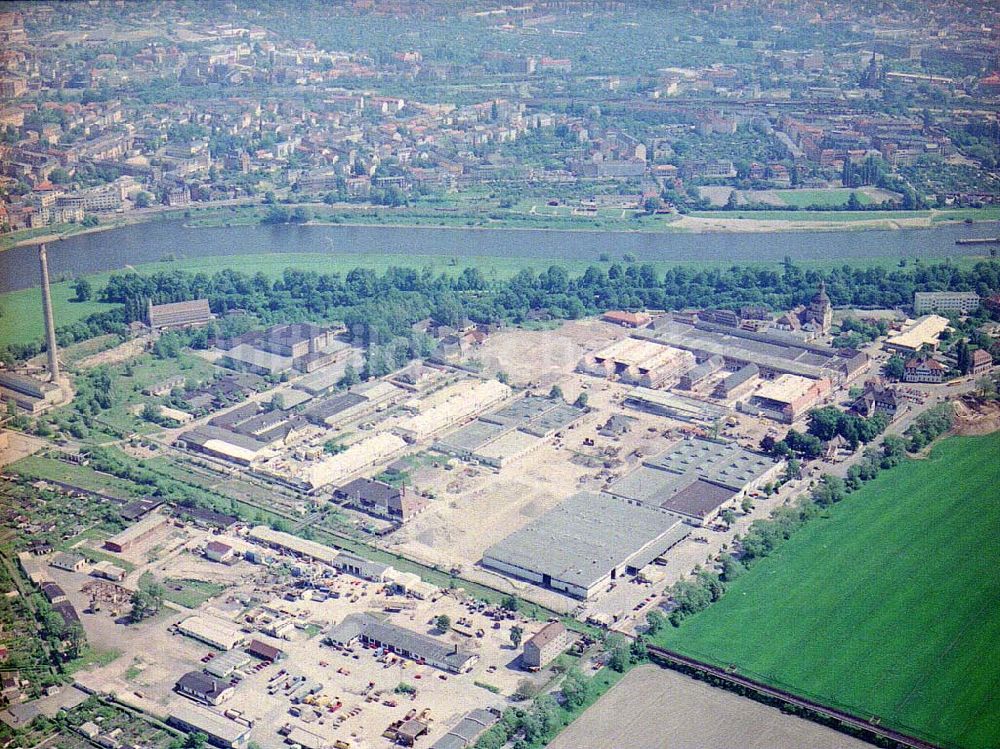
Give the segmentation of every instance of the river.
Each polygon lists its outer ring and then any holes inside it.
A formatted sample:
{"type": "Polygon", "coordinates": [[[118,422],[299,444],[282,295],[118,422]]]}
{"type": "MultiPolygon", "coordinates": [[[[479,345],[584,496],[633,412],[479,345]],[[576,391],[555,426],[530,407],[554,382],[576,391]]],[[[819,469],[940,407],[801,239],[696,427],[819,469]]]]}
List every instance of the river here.
{"type": "MultiPolygon", "coordinates": [[[[718,261],[739,263],[779,261],[787,255],[795,260],[845,260],[876,257],[923,258],[986,254],[986,245],[955,245],[955,239],[1000,236],[1000,223],[953,224],[931,229],[864,230],[758,233],[641,233],[428,228],[326,225],[308,226],[287,225],[189,228],[179,220],[146,223],[70,237],[48,244],[49,267],[53,278],[101,272],[158,261],[170,255],[180,258],[291,252],[370,255],[374,254],[527,257],[597,260],[603,252],[618,258],[629,252],[641,261],[718,261]]],[[[37,253],[31,245],[0,252],[0,293],[38,285],[37,253]]]]}

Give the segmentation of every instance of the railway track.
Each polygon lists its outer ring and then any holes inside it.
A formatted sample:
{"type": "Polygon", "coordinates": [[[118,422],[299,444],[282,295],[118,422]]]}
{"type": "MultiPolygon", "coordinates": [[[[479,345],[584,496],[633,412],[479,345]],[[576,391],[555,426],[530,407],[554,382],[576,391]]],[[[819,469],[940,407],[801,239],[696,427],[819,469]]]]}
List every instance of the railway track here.
{"type": "Polygon", "coordinates": [[[880,725],[842,710],[836,709],[791,693],[693,658],[651,644],[647,649],[651,660],[667,667],[678,667],[700,671],[735,686],[748,690],[766,698],[798,707],[859,731],[870,737],[876,737],[893,742],[898,746],[914,749],[940,749],[939,746],[880,725]]]}

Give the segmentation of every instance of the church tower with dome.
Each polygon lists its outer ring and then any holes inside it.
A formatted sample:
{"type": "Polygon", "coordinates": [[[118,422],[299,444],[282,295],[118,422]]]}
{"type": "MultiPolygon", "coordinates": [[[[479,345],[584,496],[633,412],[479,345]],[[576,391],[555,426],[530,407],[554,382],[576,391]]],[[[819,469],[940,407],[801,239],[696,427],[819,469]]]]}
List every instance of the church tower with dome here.
{"type": "Polygon", "coordinates": [[[803,324],[808,324],[822,335],[828,334],[832,326],[832,304],[826,290],[825,281],[821,281],[820,287],[800,316],[803,324]]]}

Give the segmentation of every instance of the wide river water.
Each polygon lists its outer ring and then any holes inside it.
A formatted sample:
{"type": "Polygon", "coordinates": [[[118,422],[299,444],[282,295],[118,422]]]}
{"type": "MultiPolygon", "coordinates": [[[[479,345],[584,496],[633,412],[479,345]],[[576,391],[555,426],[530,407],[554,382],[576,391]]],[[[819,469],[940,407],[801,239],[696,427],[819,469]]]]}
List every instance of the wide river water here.
{"type": "MultiPolygon", "coordinates": [[[[759,233],[640,233],[553,231],[347,226],[248,226],[189,229],[180,220],[147,223],[66,238],[47,245],[51,277],[93,273],[164,260],[169,254],[178,258],[294,252],[367,255],[390,254],[514,257],[527,258],[597,260],[603,252],[618,258],[629,252],[641,261],[719,261],[739,263],[781,261],[786,255],[795,260],[844,260],[879,257],[904,258],[943,258],[949,256],[987,254],[987,245],[955,245],[955,239],[1000,236],[1000,223],[954,224],[932,229],[865,230],[759,233]]],[[[31,245],[0,252],[0,292],[36,286],[39,282],[36,249],[31,245]]],[[[252,272],[252,264],[242,268],[252,272]]]]}

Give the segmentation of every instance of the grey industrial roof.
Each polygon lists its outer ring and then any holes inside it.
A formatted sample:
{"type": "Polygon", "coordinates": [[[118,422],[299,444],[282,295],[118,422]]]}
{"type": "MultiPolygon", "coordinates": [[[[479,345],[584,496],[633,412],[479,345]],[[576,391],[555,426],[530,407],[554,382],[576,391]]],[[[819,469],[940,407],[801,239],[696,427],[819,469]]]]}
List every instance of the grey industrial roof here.
{"type": "Polygon", "coordinates": [[[754,377],[758,376],[760,372],[759,368],[755,363],[751,363],[744,366],[726,378],[723,383],[723,387],[727,390],[732,390],[746,382],[754,377]]]}
{"type": "Polygon", "coordinates": [[[250,656],[245,652],[238,650],[233,650],[217,654],[205,667],[205,671],[210,674],[215,676],[222,677],[228,676],[232,672],[250,662],[250,656]]]}
{"type": "Polygon", "coordinates": [[[775,465],[774,459],[763,454],[747,450],[732,442],[719,442],[701,439],[686,439],[674,444],[663,453],[644,461],[645,465],[677,473],[693,473],[706,480],[740,491],[747,484],[760,477],[775,465]]]}
{"type": "Polygon", "coordinates": [[[480,420],[476,420],[443,437],[437,442],[437,446],[446,451],[452,450],[461,451],[473,451],[490,441],[509,431],[512,427],[496,423],[480,420]]]}
{"type": "Polygon", "coordinates": [[[317,420],[322,421],[367,401],[364,397],[350,392],[344,392],[324,399],[313,404],[303,414],[311,420],[317,420]]]}
{"type": "Polygon", "coordinates": [[[362,576],[378,578],[384,575],[392,569],[391,565],[376,561],[366,559],[346,551],[341,551],[333,562],[339,569],[348,566],[356,568],[361,572],[362,576]]]}
{"type": "Polygon", "coordinates": [[[376,640],[385,645],[389,645],[396,651],[405,651],[415,658],[440,663],[445,663],[456,670],[460,670],[473,655],[430,637],[380,620],[368,613],[357,613],[349,615],[327,635],[330,640],[339,643],[347,643],[361,636],[376,640]]]}
{"type": "Polygon", "coordinates": [[[624,563],[644,546],[666,534],[682,520],[676,515],[606,494],[584,492],[573,495],[520,530],[513,533],[485,551],[483,560],[488,564],[490,559],[540,574],[547,574],[560,581],[588,588],[607,575],[611,568],[624,563]]]}
{"type": "Polygon", "coordinates": [[[464,749],[470,745],[488,728],[498,721],[498,717],[488,710],[477,708],[466,714],[459,723],[432,745],[431,749],[464,749]]]}
{"type": "Polygon", "coordinates": [[[700,518],[705,518],[734,496],[734,492],[726,487],[705,481],[699,478],[682,488],[660,505],[664,508],[683,515],[700,518]]]}
{"type": "Polygon", "coordinates": [[[712,356],[686,373],[685,376],[692,382],[697,382],[706,377],[721,369],[724,364],[724,360],[722,356],[717,354],[712,356]]]}
{"type": "Polygon", "coordinates": [[[180,438],[187,443],[202,446],[213,440],[218,440],[240,448],[256,452],[266,448],[267,444],[248,435],[241,434],[225,429],[206,424],[195,428],[183,433],[180,438]]]}
{"type": "Polygon", "coordinates": [[[526,424],[521,427],[522,430],[537,436],[544,436],[552,432],[565,427],[579,419],[584,414],[583,410],[564,403],[557,403],[554,407],[539,414],[533,418],[526,424]]]}
{"type": "Polygon", "coordinates": [[[505,425],[520,426],[527,424],[533,419],[558,405],[557,401],[536,396],[526,396],[507,405],[495,412],[482,417],[483,420],[505,425]]]}
{"type": "Polygon", "coordinates": [[[780,371],[816,378],[829,375],[831,371],[840,371],[841,367],[834,349],[807,344],[772,332],[755,334],[731,328],[715,328],[706,325],[697,327],[679,322],[671,322],[656,331],[655,336],[658,340],[673,346],[728,358],[752,362],[780,371]]]}
{"type": "Polygon", "coordinates": [[[661,503],[664,497],[671,496],[685,486],[691,479],[682,474],[675,473],[648,466],[641,466],[612,483],[608,488],[609,493],[626,498],[657,505],[661,503]]]}
{"type": "Polygon", "coordinates": [[[242,740],[250,731],[250,727],[228,719],[216,712],[192,704],[184,700],[177,700],[167,707],[169,714],[168,723],[201,731],[211,737],[215,737],[228,743],[235,744],[242,740]]]}
{"type": "Polygon", "coordinates": [[[290,369],[293,364],[293,358],[276,354],[256,348],[253,345],[242,343],[226,351],[224,357],[237,362],[251,365],[274,372],[290,369]]]}

